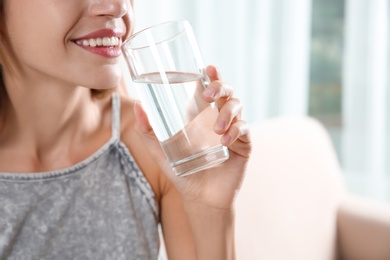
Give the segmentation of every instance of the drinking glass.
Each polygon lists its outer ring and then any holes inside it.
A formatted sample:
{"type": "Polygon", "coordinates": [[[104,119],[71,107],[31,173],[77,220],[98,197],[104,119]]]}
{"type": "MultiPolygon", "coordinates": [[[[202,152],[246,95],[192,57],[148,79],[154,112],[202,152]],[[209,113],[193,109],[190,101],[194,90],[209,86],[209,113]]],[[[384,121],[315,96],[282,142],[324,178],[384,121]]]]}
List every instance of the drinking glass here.
{"type": "Polygon", "coordinates": [[[202,57],[191,26],[188,21],[172,21],[156,25],[145,29],[133,35],[123,43],[122,48],[136,92],[144,108],[150,123],[175,174],[179,176],[185,176],[217,165],[228,159],[229,155],[227,147],[221,145],[219,136],[212,129],[219,112],[215,103],[207,103],[202,97],[202,93],[209,83],[202,57]]]}

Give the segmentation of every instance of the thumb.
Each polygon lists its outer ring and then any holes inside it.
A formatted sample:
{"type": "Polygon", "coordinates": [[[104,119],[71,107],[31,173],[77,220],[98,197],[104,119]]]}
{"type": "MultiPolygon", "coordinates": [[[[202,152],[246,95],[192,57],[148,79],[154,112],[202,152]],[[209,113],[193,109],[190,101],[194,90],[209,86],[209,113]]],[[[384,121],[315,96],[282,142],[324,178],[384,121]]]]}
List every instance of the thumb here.
{"type": "Polygon", "coordinates": [[[153,130],[150,124],[146,113],[143,108],[141,103],[137,101],[134,106],[134,113],[136,120],[137,124],[137,128],[139,129],[141,133],[146,134],[148,133],[151,134],[153,133],[153,130]]]}
{"type": "Polygon", "coordinates": [[[212,65],[208,65],[206,68],[206,72],[208,76],[210,79],[210,81],[221,80],[221,78],[220,73],[216,67],[212,65]]]}
{"type": "Polygon", "coordinates": [[[146,146],[148,151],[151,156],[160,167],[166,172],[170,172],[170,166],[166,158],[164,153],[161,148],[160,144],[149,122],[147,115],[142,106],[141,102],[136,102],[134,106],[134,113],[136,121],[136,130],[139,134],[142,140],[146,146]]]}

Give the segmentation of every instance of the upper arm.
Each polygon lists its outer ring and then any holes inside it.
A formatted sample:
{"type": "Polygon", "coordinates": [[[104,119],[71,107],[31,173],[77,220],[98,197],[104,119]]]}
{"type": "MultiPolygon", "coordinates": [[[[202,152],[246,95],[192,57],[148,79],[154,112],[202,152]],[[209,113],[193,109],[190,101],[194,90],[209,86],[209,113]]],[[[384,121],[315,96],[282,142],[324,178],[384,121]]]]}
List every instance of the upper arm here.
{"type": "Polygon", "coordinates": [[[179,193],[158,166],[151,158],[141,139],[135,130],[135,119],[133,115],[134,106],[134,102],[125,97],[121,97],[121,139],[130,151],[138,166],[139,166],[154,192],[156,200],[160,208],[160,218],[165,246],[167,254],[170,260],[180,259],[184,259],[188,260],[195,259],[195,248],[191,230],[186,213],[185,213],[182,200],[179,193]]]}

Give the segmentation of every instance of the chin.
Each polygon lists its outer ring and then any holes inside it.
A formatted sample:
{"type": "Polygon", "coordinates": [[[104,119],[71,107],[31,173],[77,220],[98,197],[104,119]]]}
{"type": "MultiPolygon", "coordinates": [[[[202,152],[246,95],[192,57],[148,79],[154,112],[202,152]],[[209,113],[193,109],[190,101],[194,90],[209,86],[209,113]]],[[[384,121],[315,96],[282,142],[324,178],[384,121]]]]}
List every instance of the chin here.
{"type": "Polygon", "coordinates": [[[117,86],[118,86],[119,80],[114,82],[110,82],[104,83],[106,82],[101,82],[94,84],[92,84],[88,86],[90,89],[101,90],[108,90],[113,88],[117,86]]]}
{"type": "Polygon", "coordinates": [[[110,89],[117,86],[120,81],[122,75],[119,73],[111,74],[113,73],[102,73],[99,75],[95,76],[95,78],[92,78],[92,82],[89,83],[90,88],[100,90],[110,89]]]}

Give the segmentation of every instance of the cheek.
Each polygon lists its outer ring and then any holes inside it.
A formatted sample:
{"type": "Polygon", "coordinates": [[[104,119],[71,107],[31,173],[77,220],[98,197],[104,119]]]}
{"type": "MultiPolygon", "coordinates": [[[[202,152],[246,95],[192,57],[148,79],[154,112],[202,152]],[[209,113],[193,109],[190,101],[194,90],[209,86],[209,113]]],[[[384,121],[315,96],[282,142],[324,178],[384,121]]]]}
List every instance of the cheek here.
{"type": "Polygon", "coordinates": [[[127,3],[128,7],[128,12],[123,18],[123,20],[125,24],[127,30],[124,39],[126,39],[133,33],[134,25],[135,20],[134,22],[135,17],[134,16],[133,1],[130,1],[127,3]]]}
{"type": "Polygon", "coordinates": [[[63,17],[66,13],[61,10],[61,5],[55,6],[56,4],[47,1],[37,0],[33,1],[29,0],[10,0],[6,11],[7,27],[11,47],[18,60],[21,62],[31,61],[33,59],[56,56],[53,46],[64,45],[64,38],[69,27],[65,22],[70,21],[72,17],[63,17]]]}

